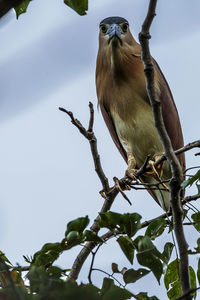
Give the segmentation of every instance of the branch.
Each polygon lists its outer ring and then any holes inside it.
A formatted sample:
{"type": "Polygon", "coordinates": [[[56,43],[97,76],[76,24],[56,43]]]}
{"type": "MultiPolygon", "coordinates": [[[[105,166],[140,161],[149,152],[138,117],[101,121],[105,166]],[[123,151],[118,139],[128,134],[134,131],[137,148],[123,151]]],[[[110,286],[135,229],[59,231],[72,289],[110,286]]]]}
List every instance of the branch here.
{"type": "Polygon", "coordinates": [[[109,185],[108,180],[103,171],[100,160],[100,157],[98,153],[97,146],[97,140],[94,134],[93,130],[94,116],[94,112],[93,105],[90,101],[89,103],[90,113],[90,117],[88,129],[87,131],[80,122],[80,121],[74,118],[73,113],[63,108],[58,109],[64,112],[70,116],[72,124],[76,126],[79,130],[82,135],[89,141],[91,149],[93,159],[95,167],[95,171],[96,171],[101,182],[103,188],[106,193],[109,192],[109,185]]]}
{"type": "MultiPolygon", "coordinates": [[[[149,45],[150,34],[149,33],[150,27],[154,18],[157,0],[150,0],[149,5],[148,12],[145,20],[142,26],[142,29],[139,35],[139,38],[142,50],[142,60],[144,64],[144,69],[146,80],[147,91],[152,108],[156,127],[160,137],[165,153],[165,155],[170,165],[172,174],[172,178],[170,184],[171,204],[174,222],[174,228],[178,245],[180,256],[180,278],[182,290],[182,293],[185,294],[190,290],[190,285],[188,263],[188,253],[187,255],[188,246],[184,234],[182,222],[183,211],[182,210],[180,198],[181,183],[183,179],[183,173],[179,162],[173,150],[173,148],[165,127],[162,115],[161,103],[156,93],[154,83],[154,69],[150,54],[149,45]]],[[[189,300],[193,299],[190,293],[184,298],[189,300]]]]}

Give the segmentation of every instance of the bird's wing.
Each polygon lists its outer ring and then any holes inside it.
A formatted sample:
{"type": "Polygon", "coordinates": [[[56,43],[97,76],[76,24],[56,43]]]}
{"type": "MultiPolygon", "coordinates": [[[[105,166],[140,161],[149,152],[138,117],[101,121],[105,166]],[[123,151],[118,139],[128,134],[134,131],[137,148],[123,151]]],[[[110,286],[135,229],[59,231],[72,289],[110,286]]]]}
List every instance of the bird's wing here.
{"type": "MultiPolygon", "coordinates": [[[[154,66],[157,73],[157,77],[159,82],[160,92],[160,99],[162,107],[162,113],[164,122],[167,132],[169,136],[174,150],[176,150],[184,146],[184,144],[181,126],[179,116],[177,110],[171,91],[167,82],[159,66],[155,60],[153,59],[154,66]]],[[[184,153],[183,153],[178,156],[178,158],[183,169],[184,171],[185,169],[185,157],[184,153]]]]}
{"type": "Polygon", "coordinates": [[[126,162],[127,162],[127,156],[125,151],[118,137],[112,117],[108,110],[107,110],[105,105],[103,101],[100,101],[100,108],[105,122],[108,128],[112,138],[116,146],[126,162]]]}

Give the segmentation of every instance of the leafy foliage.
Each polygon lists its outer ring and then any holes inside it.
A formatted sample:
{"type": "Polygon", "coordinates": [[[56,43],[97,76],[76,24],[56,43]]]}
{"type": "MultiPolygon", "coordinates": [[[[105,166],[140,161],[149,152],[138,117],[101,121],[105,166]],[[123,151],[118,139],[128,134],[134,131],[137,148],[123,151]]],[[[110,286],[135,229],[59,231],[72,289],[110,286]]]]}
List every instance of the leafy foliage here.
{"type": "MultiPolygon", "coordinates": [[[[69,7],[75,11],[81,16],[86,15],[86,13],[88,9],[88,0],[64,0],[64,3],[69,7]]],[[[32,0],[24,0],[23,2],[14,8],[15,10],[17,19],[18,19],[20,15],[26,12],[29,5],[32,0]]]]}

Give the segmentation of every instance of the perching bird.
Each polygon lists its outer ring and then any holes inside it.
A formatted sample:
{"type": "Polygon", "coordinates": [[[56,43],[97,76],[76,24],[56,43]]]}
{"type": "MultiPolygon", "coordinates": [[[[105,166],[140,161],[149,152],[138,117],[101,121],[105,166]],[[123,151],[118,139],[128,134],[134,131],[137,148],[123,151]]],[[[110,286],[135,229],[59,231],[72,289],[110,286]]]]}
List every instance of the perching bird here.
{"type": "MultiPolygon", "coordinates": [[[[150,155],[153,162],[163,154],[163,148],[159,136],[155,127],[152,110],[146,89],[144,70],[144,66],[141,57],[141,47],[135,40],[130,32],[128,20],[120,17],[109,17],[100,22],[99,43],[99,47],[96,68],[96,87],[99,105],[106,124],[110,132],[112,138],[115,144],[128,165],[128,174],[130,174],[142,166],[147,156],[150,155]]],[[[155,74],[155,90],[161,102],[164,122],[174,150],[183,147],[183,137],[178,113],[169,86],[156,61],[152,58],[155,74]]],[[[170,207],[169,191],[161,186],[162,190],[148,189],[149,192],[156,201],[166,212],[170,207]]],[[[171,172],[168,162],[164,162],[159,173],[162,180],[166,180],[171,178],[171,172]]],[[[158,171],[156,176],[149,174],[143,175],[140,179],[143,184],[151,184],[158,183],[158,171]]],[[[185,157],[183,153],[178,157],[183,170],[185,169],[185,157]]],[[[165,184],[169,187],[169,182],[165,184]]]]}

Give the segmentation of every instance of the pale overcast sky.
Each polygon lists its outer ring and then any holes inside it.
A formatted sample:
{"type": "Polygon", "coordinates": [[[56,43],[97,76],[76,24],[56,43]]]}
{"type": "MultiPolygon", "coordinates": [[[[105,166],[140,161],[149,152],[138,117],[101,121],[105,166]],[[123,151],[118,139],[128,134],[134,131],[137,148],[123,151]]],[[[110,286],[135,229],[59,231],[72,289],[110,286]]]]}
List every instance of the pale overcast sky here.
{"type": "MultiPolygon", "coordinates": [[[[0,222],[1,249],[13,263],[25,264],[22,255],[31,255],[42,247],[43,243],[59,241],[63,238],[67,222],[75,218],[88,214],[92,221],[101,208],[102,200],[97,192],[102,188],[95,173],[88,143],[73,126],[65,115],[57,109],[60,105],[70,110],[86,125],[88,121],[88,102],[92,101],[96,108],[95,73],[95,63],[98,44],[98,25],[103,18],[114,15],[122,16],[129,20],[132,32],[137,39],[147,8],[148,0],[93,0],[89,2],[89,11],[87,16],[81,17],[58,0],[32,1],[26,13],[16,20],[14,10],[0,20],[0,38],[1,42],[0,63],[0,138],[1,142],[0,153],[0,197],[1,201],[0,222]]],[[[199,139],[199,88],[200,16],[200,0],[189,1],[185,0],[159,0],[157,14],[152,27],[151,53],[160,65],[171,87],[180,116],[186,143],[199,139]]],[[[122,177],[126,166],[111,140],[100,113],[95,110],[95,130],[104,169],[111,182],[113,176],[122,177]]],[[[134,204],[130,207],[119,195],[114,204],[112,210],[120,212],[137,212],[142,214],[145,221],[163,212],[147,192],[132,191],[127,194],[134,204]]],[[[110,272],[111,262],[117,262],[120,267],[132,268],[115,243],[108,242],[97,255],[96,266],[110,272]]],[[[145,290],[163,300],[168,299],[163,293],[163,286],[159,288],[154,277],[150,275],[134,284],[134,293],[145,290]]],[[[75,248],[62,256],[57,263],[64,268],[70,268],[79,249],[75,248]]],[[[199,157],[194,157],[192,150],[187,156],[187,166],[199,165],[199,157]]],[[[161,251],[167,238],[171,241],[171,235],[166,235],[164,239],[157,239],[156,244],[161,251]]],[[[87,282],[87,269],[90,258],[80,275],[80,281],[87,282]]],[[[191,243],[196,241],[195,231],[188,231],[187,237],[191,243]]],[[[93,278],[102,278],[100,274],[94,273],[93,278]]],[[[129,284],[128,289],[133,290],[129,284]]]]}

